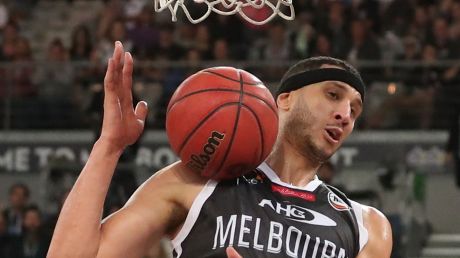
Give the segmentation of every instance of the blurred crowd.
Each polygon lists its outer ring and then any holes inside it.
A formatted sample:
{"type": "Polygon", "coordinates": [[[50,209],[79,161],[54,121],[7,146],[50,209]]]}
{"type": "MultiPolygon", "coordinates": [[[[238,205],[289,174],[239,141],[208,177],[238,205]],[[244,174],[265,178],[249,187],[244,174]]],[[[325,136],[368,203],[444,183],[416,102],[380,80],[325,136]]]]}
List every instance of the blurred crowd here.
{"type": "Polygon", "coordinates": [[[9,201],[7,207],[0,207],[0,257],[21,258],[37,258],[46,257],[47,252],[56,219],[56,214],[50,214],[45,216],[37,205],[29,203],[30,191],[26,185],[19,183],[12,185],[9,190],[9,201]]]}
{"type": "MultiPolygon", "coordinates": [[[[152,0],[57,1],[23,0],[2,0],[0,4],[0,52],[1,70],[0,89],[1,107],[0,116],[4,127],[19,129],[63,128],[67,129],[91,127],[98,123],[101,115],[102,85],[106,62],[112,51],[114,40],[123,41],[126,50],[132,52],[136,61],[134,90],[137,97],[148,101],[152,110],[149,115],[150,128],[163,128],[166,106],[172,93],[187,76],[207,66],[233,64],[252,72],[273,88],[289,65],[302,58],[324,55],[345,59],[358,67],[369,87],[369,95],[366,112],[358,125],[359,129],[447,129],[458,103],[459,89],[459,66],[456,61],[460,55],[460,45],[455,43],[460,39],[460,0],[389,0],[295,1],[296,21],[274,20],[263,26],[254,26],[241,19],[238,15],[226,16],[212,14],[204,22],[194,25],[185,20],[183,12],[179,9],[178,22],[172,23],[169,10],[154,14],[152,0]],[[78,13],[82,17],[77,24],[65,23],[69,15],[56,16],[66,26],[63,33],[54,35],[48,26],[36,26],[46,8],[38,9],[46,3],[50,6],[60,6],[68,12],[78,13]],[[90,8],[80,11],[74,6],[91,2],[90,8]],[[33,34],[27,32],[27,28],[34,28],[33,34]],[[45,42],[38,45],[38,38],[45,42]]],[[[198,17],[203,14],[205,6],[188,1],[186,5],[192,16],[198,17]]],[[[269,10],[261,9],[252,14],[256,17],[264,17],[269,10]]]]}
{"type": "MultiPolygon", "coordinates": [[[[30,201],[32,198],[30,188],[25,184],[18,182],[11,185],[8,190],[8,201],[4,204],[0,202],[0,257],[5,258],[45,258],[51,241],[52,236],[58,217],[61,208],[68,193],[68,189],[55,196],[56,197],[51,204],[58,207],[53,211],[30,201]]],[[[169,249],[169,243],[162,242],[157,245],[152,246],[148,253],[144,258],[170,258],[169,249]]],[[[118,210],[123,205],[108,202],[104,210],[104,217],[118,210]]]]}

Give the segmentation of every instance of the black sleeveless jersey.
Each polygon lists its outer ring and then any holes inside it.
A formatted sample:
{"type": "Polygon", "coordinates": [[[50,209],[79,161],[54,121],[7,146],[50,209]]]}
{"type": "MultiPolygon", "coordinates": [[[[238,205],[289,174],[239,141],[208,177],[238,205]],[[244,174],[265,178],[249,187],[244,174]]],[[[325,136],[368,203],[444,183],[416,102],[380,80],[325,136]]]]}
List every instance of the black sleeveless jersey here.
{"type": "Polygon", "coordinates": [[[236,179],[217,182],[210,180],[197,197],[192,206],[181,230],[176,237],[172,240],[174,257],[226,257],[225,248],[232,245],[244,258],[265,257],[351,258],[356,256],[367,240],[367,232],[363,226],[361,205],[349,200],[337,190],[325,185],[320,180],[316,179],[303,188],[291,186],[280,181],[276,174],[267,164],[263,163],[254,171],[236,179]]]}

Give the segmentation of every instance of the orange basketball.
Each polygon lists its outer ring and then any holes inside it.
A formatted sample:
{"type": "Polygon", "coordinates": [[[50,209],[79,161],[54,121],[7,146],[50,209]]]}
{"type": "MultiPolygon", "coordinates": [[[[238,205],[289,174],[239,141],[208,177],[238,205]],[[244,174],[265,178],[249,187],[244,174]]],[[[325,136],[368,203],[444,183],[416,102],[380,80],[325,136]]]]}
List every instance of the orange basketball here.
{"type": "Polygon", "coordinates": [[[166,131],[172,148],[187,167],[207,178],[220,179],[234,178],[257,167],[270,153],[276,138],[278,129],[278,118],[277,109],[273,97],[269,91],[258,78],[248,72],[230,67],[216,67],[200,71],[186,79],[178,88],[173,95],[167,108],[166,125],[166,131]]]}

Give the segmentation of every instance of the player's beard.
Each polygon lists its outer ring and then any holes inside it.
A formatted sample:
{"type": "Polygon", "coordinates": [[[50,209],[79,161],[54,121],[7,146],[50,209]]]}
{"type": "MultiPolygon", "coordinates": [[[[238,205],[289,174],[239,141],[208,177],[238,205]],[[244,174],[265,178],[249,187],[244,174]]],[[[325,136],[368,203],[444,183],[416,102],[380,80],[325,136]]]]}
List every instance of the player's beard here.
{"type": "Polygon", "coordinates": [[[314,125],[318,125],[318,118],[314,116],[308,107],[307,103],[296,103],[286,121],[284,129],[285,133],[285,137],[290,144],[306,158],[315,163],[321,164],[330,158],[333,153],[328,153],[320,148],[314,141],[312,133],[314,129],[314,125]]]}

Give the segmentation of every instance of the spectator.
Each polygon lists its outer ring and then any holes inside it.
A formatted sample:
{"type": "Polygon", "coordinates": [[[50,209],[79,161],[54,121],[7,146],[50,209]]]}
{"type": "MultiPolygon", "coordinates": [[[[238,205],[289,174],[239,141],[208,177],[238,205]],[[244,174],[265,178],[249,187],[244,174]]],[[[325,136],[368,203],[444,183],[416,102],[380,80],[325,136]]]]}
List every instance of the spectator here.
{"type": "Polygon", "coordinates": [[[106,35],[110,34],[110,32],[112,24],[119,20],[123,17],[123,9],[122,2],[119,0],[107,0],[105,5],[99,16],[100,18],[98,22],[97,33],[96,32],[97,38],[97,40],[102,40],[108,36],[106,35]]]}
{"type": "MultiPolygon", "coordinates": [[[[365,20],[359,19],[351,22],[350,29],[350,33],[351,39],[346,56],[348,61],[353,64],[357,64],[358,60],[361,61],[377,61],[381,59],[381,51],[376,39],[375,39],[373,34],[371,34],[365,20]]],[[[377,68],[360,68],[363,75],[363,80],[365,80],[368,84],[372,81],[378,79],[381,74],[381,70],[377,68]]]]}
{"type": "Polygon", "coordinates": [[[24,213],[29,201],[30,192],[28,187],[24,184],[20,183],[15,183],[10,187],[9,192],[9,203],[7,208],[5,209],[4,214],[7,219],[7,233],[13,235],[18,236],[23,233],[22,225],[24,220],[24,213]]]}
{"type": "Polygon", "coordinates": [[[231,61],[231,56],[229,52],[229,47],[227,41],[224,39],[219,39],[214,42],[213,51],[213,60],[224,63],[229,61],[230,59],[231,61]]]}
{"type": "Polygon", "coordinates": [[[179,45],[181,48],[185,49],[189,49],[194,47],[195,41],[195,26],[192,24],[185,22],[176,26],[173,26],[168,23],[169,24],[162,24],[160,28],[161,29],[171,30],[172,39],[172,41],[179,45]]]}
{"type": "Polygon", "coordinates": [[[9,97],[11,105],[11,114],[10,119],[11,123],[11,127],[20,129],[31,128],[31,122],[34,119],[28,119],[36,108],[35,103],[32,103],[37,92],[37,89],[33,82],[34,65],[32,62],[32,56],[28,39],[18,35],[15,39],[5,41],[3,46],[4,54],[9,53],[5,56],[12,65],[3,67],[0,68],[0,98],[4,98],[9,97]]]}
{"type": "Polygon", "coordinates": [[[236,16],[228,16],[218,15],[214,14],[209,17],[208,27],[212,39],[225,39],[229,48],[231,54],[232,54],[231,58],[238,60],[245,60],[248,58],[248,54],[249,50],[248,45],[249,44],[246,33],[251,33],[244,29],[244,25],[241,20],[236,16]]]}
{"type": "Polygon", "coordinates": [[[459,55],[459,48],[457,43],[452,41],[450,37],[449,30],[449,25],[447,20],[442,17],[438,17],[433,23],[432,28],[432,32],[430,40],[429,38],[429,43],[434,46],[437,50],[437,58],[446,60],[457,58],[459,55]]]}
{"type": "Polygon", "coordinates": [[[355,20],[351,22],[350,30],[351,40],[347,56],[348,61],[355,63],[359,60],[379,60],[381,57],[379,45],[374,37],[370,32],[366,24],[365,20],[355,20]]]}
{"type": "Polygon", "coordinates": [[[90,57],[93,50],[93,44],[90,32],[86,25],[80,25],[75,27],[72,33],[71,39],[70,54],[70,60],[75,61],[89,61],[90,57]]]}
{"type": "Polygon", "coordinates": [[[7,47],[11,51],[8,55],[12,62],[15,65],[6,70],[1,71],[2,75],[4,84],[0,86],[0,94],[1,96],[9,94],[14,97],[20,99],[35,96],[36,92],[36,88],[32,80],[34,69],[32,62],[32,56],[30,46],[28,39],[20,36],[14,40],[5,42],[5,44],[12,44],[10,45],[4,45],[4,51],[7,47]],[[4,87],[12,86],[9,90],[4,87]],[[8,80],[11,84],[7,85],[8,80]]]}
{"type": "Polygon", "coordinates": [[[5,40],[2,42],[1,49],[0,59],[3,61],[12,61],[14,58],[16,47],[16,41],[18,40],[14,39],[16,40],[5,40]]]}
{"type": "Polygon", "coordinates": [[[407,33],[407,35],[416,37],[420,41],[424,42],[428,39],[429,35],[430,27],[430,19],[428,15],[428,11],[426,6],[417,6],[415,9],[414,17],[409,26],[407,33]]]}
{"type": "Polygon", "coordinates": [[[19,256],[20,255],[18,252],[17,248],[19,241],[20,238],[17,236],[13,236],[8,233],[7,226],[7,218],[6,214],[0,211],[0,257],[11,258],[15,258],[19,256]]]}
{"type": "Polygon", "coordinates": [[[194,48],[200,52],[203,59],[208,60],[212,57],[212,44],[208,28],[208,26],[204,24],[200,24],[196,29],[194,44],[193,48],[194,48]]]}
{"type": "MultiPolygon", "coordinates": [[[[421,47],[419,41],[413,36],[407,36],[403,41],[404,52],[396,57],[396,61],[407,62],[405,63],[414,62],[412,63],[420,62],[421,58],[421,47]]],[[[414,74],[418,74],[421,72],[419,66],[409,65],[405,65],[402,67],[396,67],[394,70],[394,74],[396,78],[404,82],[405,86],[406,85],[414,86],[419,84],[419,78],[415,77],[414,74]]]]}
{"type": "Polygon", "coordinates": [[[318,30],[331,35],[332,49],[333,55],[342,58],[346,57],[348,38],[347,31],[348,23],[345,15],[344,4],[341,2],[330,2],[330,7],[328,15],[328,21],[326,26],[324,29],[318,30]]]}
{"type": "MultiPolygon", "coordinates": [[[[385,6],[382,10],[382,21],[384,21],[382,24],[382,32],[390,31],[396,35],[401,38],[405,37],[408,32],[409,28],[412,24],[413,19],[414,15],[414,10],[417,6],[412,2],[404,0],[392,0],[394,1],[389,1],[383,6],[385,6]]],[[[368,18],[374,19],[379,18],[372,16],[365,16],[368,18]]],[[[416,25],[417,29],[420,24],[419,24],[416,25]]]]}
{"type": "Polygon", "coordinates": [[[33,205],[26,208],[24,212],[23,233],[19,243],[19,249],[22,255],[16,258],[45,258],[47,253],[49,244],[51,240],[46,237],[43,233],[42,222],[42,215],[38,207],[33,205]]]}
{"type": "Polygon", "coordinates": [[[331,43],[329,39],[324,33],[320,33],[316,38],[315,47],[314,52],[313,50],[312,56],[333,56],[331,43]]]}
{"type": "Polygon", "coordinates": [[[311,24],[311,18],[309,13],[305,12],[299,14],[297,18],[298,23],[298,27],[292,30],[292,35],[293,45],[292,49],[294,58],[299,59],[306,58],[310,56],[314,50],[315,46],[314,44],[315,36],[315,30],[311,24]]]}
{"type": "MultiPolygon", "coordinates": [[[[84,93],[86,92],[93,80],[98,78],[92,73],[93,69],[92,67],[93,63],[89,63],[93,55],[94,51],[93,46],[93,42],[89,28],[85,25],[82,24],[75,27],[72,32],[70,49],[69,52],[70,56],[70,60],[77,63],[72,63],[73,79],[73,83],[76,87],[75,98],[74,100],[79,111],[84,110],[84,106],[86,105],[84,93]]],[[[84,118],[79,120],[84,120],[84,118]]]]}
{"type": "Polygon", "coordinates": [[[147,61],[149,57],[148,55],[153,47],[158,44],[159,32],[154,23],[154,17],[151,12],[153,7],[149,6],[145,6],[135,19],[134,26],[127,31],[127,37],[133,44],[133,54],[139,59],[147,59],[147,61]]]}
{"type": "MultiPolygon", "coordinates": [[[[193,49],[189,49],[186,54],[186,60],[189,68],[190,67],[193,71],[188,74],[190,75],[194,73],[195,73],[197,68],[200,68],[200,64],[202,61],[202,59],[201,52],[196,49],[192,48],[193,49]]],[[[172,93],[171,91],[170,93],[172,93]]]]}
{"type": "Polygon", "coordinates": [[[46,60],[47,61],[46,65],[40,66],[35,76],[35,80],[39,87],[39,96],[44,99],[52,102],[61,100],[65,102],[68,102],[72,95],[72,90],[71,88],[73,80],[73,68],[69,62],[69,54],[61,39],[55,38],[49,43],[47,51],[46,60]]]}
{"type": "MultiPolygon", "coordinates": [[[[139,16],[147,6],[148,0],[127,0],[123,2],[123,16],[125,19],[127,28],[130,29],[134,26],[135,22],[139,16]]],[[[149,16],[152,16],[151,12],[149,16]]]]}
{"type": "Polygon", "coordinates": [[[17,41],[20,36],[19,31],[19,27],[16,23],[12,21],[8,21],[4,26],[2,30],[2,44],[0,58],[1,61],[10,61],[14,59],[15,50],[16,44],[17,41]]]}
{"type": "Polygon", "coordinates": [[[278,65],[280,62],[290,60],[292,54],[294,53],[291,52],[292,48],[289,36],[286,29],[286,25],[282,22],[277,20],[271,22],[268,26],[268,38],[267,38],[260,42],[260,45],[255,45],[252,51],[255,58],[259,60],[263,60],[268,62],[273,65],[270,65],[261,69],[262,77],[266,80],[274,80],[282,76],[284,72],[284,68],[278,65]]]}
{"type": "Polygon", "coordinates": [[[435,92],[442,85],[442,69],[434,65],[436,61],[437,49],[431,45],[424,45],[422,52],[422,59],[423,67],[418,70],[417,74],[420,74],[417,84],[413,84],[406,99],[401,99],[402,103],[400,115],[400,121],[405,123],[400,124],[401,128],[422,128],[426,129],[430,127],[433,111],[433,101],[435,92]]]}
{"type": "Polygon", "coordinates": [[[154,47],[150,56],[153,56],[156,60],[160,59],[171,61],[176,61],[181,60],[184,56],[185,52],[184,48],[183,48],[174,41],[174,28],[170,25],[163,25],[160,29],[158,46],[154,47]]]}
{"type": "Polygon", "coordinates": [[[286,26],[283,22],[279,21],[275,21],[270,24],[268,38],[261,50],[261,59],[264,60],[276,61],[289,60],[291,57],[291,47],[288,36],[286,32],[286,26]]]}
{"type": "Polygon", "coordinates": [[[403,40],[404,50],[403,54],[397,57],[398,60],[405,61],[420,61],[421,56],[420,55],[420,49],[421,47],[418,40],[414,37],[412,36],[408,36],[403,40]]]}
{"type": "Polygon", "coordinates": [[[38,68],[34,78],[38,88],[38,92],[41,109],[41,119],[39,127],[46,127],[46,124],[53,123],[56,128],[72,128],[74,122],[75,92],[73,81],[74,77],[74,70],[72,65],[69,61],[69,53],[67,49],[63,44],[61,39],[56,38],[49,43],[46,56],[47,63],[38,68]]]}

